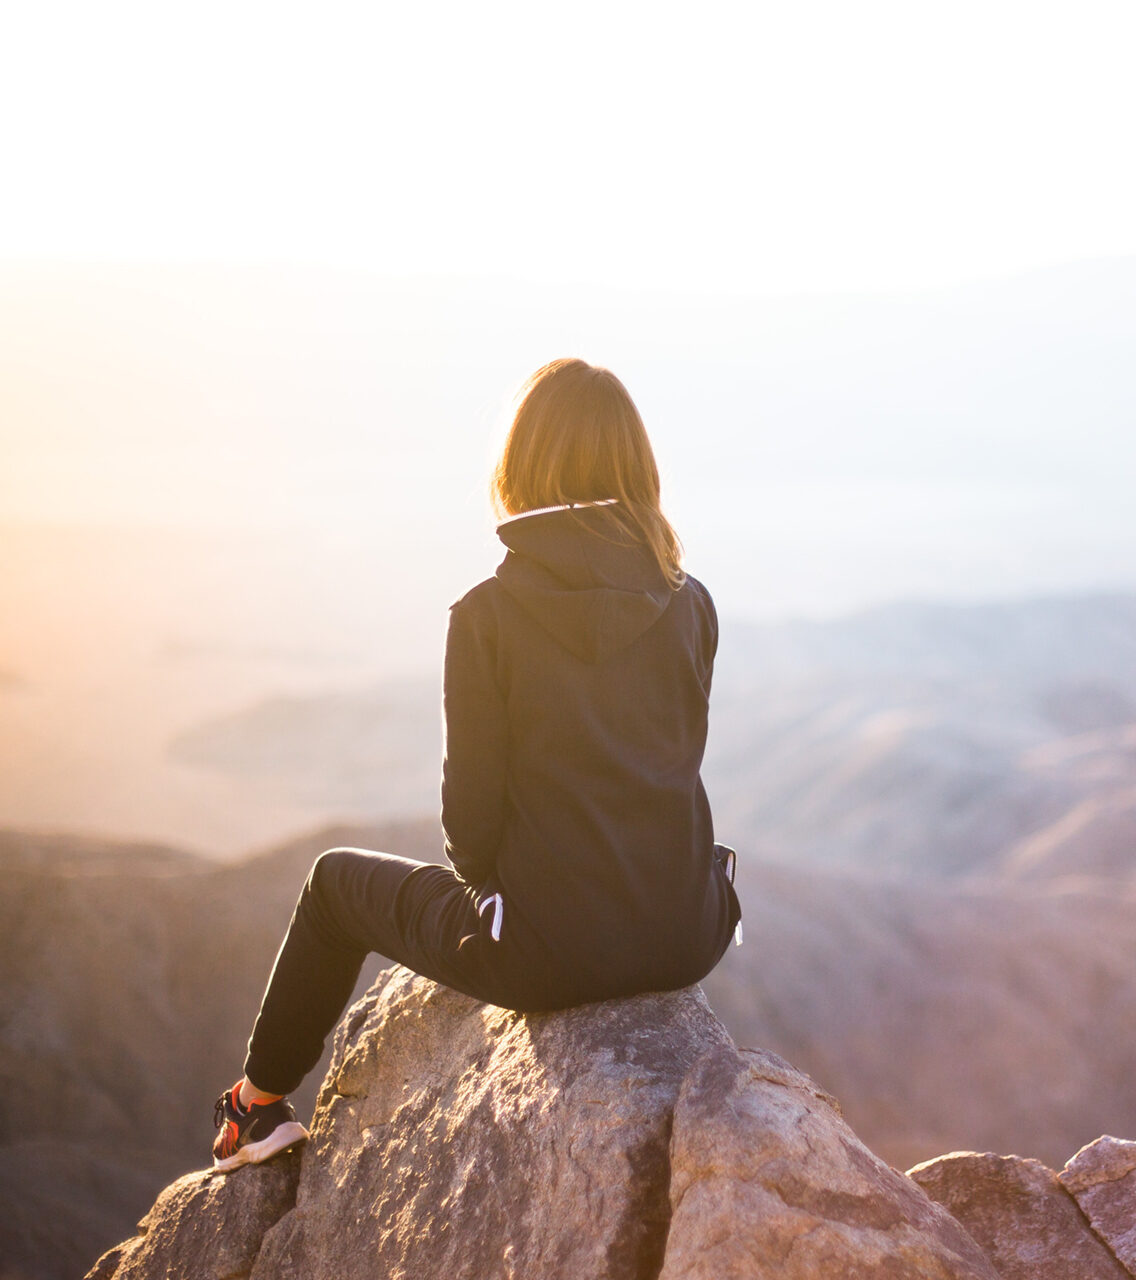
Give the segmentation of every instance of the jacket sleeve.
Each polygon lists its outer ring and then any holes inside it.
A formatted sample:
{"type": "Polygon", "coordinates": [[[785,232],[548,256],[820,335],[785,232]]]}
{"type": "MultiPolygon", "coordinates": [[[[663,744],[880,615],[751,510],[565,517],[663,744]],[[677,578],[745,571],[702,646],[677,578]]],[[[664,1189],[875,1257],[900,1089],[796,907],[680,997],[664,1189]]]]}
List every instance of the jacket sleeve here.
{"type": "Polygon", "coordinates": [[[715,606],[708,590],[699,581],[696,593],[701,605],[698,647],[698,662],[700,679],[706,696],[710,695],[714,663],[717,651],[719,638],[719,624],[715,606]]]}
{"type": "Polygon", "coordinates": [[[445,654],[443,695],[444,741],[441,798],[445,853],[460,878],[479,888],[493,875],[502,830],[505,801],[508,734],[504,701],[496,683],[496,645],[492,617],[475,610],[467,597],[451,607],[445,654]]]}

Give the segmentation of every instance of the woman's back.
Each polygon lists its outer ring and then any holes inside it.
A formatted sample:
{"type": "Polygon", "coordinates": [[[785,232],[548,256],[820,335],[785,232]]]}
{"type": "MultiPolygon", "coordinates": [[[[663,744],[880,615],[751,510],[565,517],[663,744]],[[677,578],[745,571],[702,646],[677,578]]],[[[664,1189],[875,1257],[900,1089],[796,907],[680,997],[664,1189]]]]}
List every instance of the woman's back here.
{"type": "Polygon", "coordinates": [[[503,893],[508,943],[488,959],[514,972],[522,955],[526,972],[546,985],[553,970],[570,973],[574,998],[695,982],[717,959],[733,926],[731,895],[714,861],[711,813],[698,775],[706,738],[708,697],[718,626],[706,588],[690,577],[675,590],[642,539],[633,538],[618,521],[611,503],[527,514],[504,523],[498,531],[509,550],[496,575],[469,592],[452,610],[446,677],[447,750],[443,787],[443,820],[450,857],[467,879],[503,893]]]}

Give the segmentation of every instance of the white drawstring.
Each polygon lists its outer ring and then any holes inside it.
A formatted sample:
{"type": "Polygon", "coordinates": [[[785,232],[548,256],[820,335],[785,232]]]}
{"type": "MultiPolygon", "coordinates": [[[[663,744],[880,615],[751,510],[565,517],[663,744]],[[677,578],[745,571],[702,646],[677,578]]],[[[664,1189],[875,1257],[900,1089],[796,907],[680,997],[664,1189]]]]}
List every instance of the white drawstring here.
{"type": "MultiPolygon", "coordinates": [[[[733,848],[719,844],[715,846],[715,854],[720,849],[725,856],[724,858],[718,857],[731,884],[733,884],[735,879],[737,855],[733,848]]],[[[741,946],[743,942],[743,931],[740,917],[734,932],[734,938],[735,946],[741,946]]]]}
{"type": "Polygon", "coordinates": [[[492,938],[495,942],[500,940],[503,915],[503,898],[501,893],[497,892],[484,898],[478,905],[477,910],[479,917],[483,914],[486,908],[491,904],[495,904],[493,918],[490,932],[492,938]]]}

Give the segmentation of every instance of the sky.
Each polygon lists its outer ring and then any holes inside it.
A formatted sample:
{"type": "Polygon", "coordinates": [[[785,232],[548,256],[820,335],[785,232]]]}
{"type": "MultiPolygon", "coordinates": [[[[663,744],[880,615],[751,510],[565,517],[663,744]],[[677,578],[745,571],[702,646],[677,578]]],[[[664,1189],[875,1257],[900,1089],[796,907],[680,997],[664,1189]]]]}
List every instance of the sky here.
{"type": "Polygon", "coordinates": [[[0,520],[314,531],[357,542],[410,541],[425,572],[479,573],[496,553],[484,482],[510,390],[545,359],[572,353],[615,368],[641,405],[660,457],[666,501],[696,565],[708,565],[729,608],[754,614],[829,613],[899,596],[976,596],[1134,585],[1136,532],[1126,480],[1133,458],[1131,350],[1136,252],[1136,168],[1129,161],[1136,110],[1136,5],[1127,0],[857,3],[541,4],[61,4],[45,0],[0,18],[0,520]]]}
{"type": "Polygon", "coordinates": [[[1136,252],[1136,172],[1128,160],[1136,108],[1136,8],[1129,1],[817,0],[679,5],[652,3],[332,3],[62,4],[7,5],[0,23],[0,166],[0,259],[317,260],[409,276],[431,274],[763,293],[912,290],[1080,258],[1136,252]]]}

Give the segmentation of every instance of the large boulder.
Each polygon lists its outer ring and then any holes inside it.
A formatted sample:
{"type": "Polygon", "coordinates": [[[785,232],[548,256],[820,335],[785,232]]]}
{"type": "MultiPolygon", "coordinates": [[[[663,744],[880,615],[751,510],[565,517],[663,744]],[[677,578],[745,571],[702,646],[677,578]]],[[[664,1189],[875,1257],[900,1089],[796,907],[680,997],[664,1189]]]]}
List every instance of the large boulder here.
{"type": "Polygon", "coordinates": [[[644,996],[535,1017],[506,1012],[397,970],[384,976],[345,1024],[319,1102],[295,1210],[268,1235],[253,1275],[274,1280],[331,1280],[360,1275],[481,1280],[499,1275],[526,1277],[633,1277],[657,1272],[666,1235],[669,1127],[681,1079],[706,1048],[730,1042],[698,991],[644,996]]]}
{"type": "Polygon", "coordinates": [[[1071,1159],[1057,1176],[1064,1187],[1075,1199],[1097,1234],[1131,1273],[1136,1277],[1136,1142],[1105,1135],[1085,1146],[1071,1159]]]}
{"type": "Polygon", "coordinates": [[[993,1261],[1002,1280],[1131,1280],[1128,1272],[1094,1233],[1079,1208],[1052,1170],[1037,1160],[1011,1156],[959,1152],[920,1164],[908,1172],[911,1178],[961,1222],[993,1261]]]}
{"type": "Polygon", "coordinates": [[[995,1274],[986,1257],[957,1222],[925,1196],[914,1183],[871,1153],[842,1121],[835,1100],[818,1089],[811,1080],[771,1053],[725,1047],[704,1053],[682,1086],[674,1118],[670,1196],[673,1212],[661,1280],[829,1280],[839,1277],[886,1277],[890,1280],[956,1277],[991,1280],[995,1274]]]}
{"type": "Polygon", "coordinates": [[[99,1280],[194,1276],[196,1280],[351,1280],[355,1277],[554,1280],[725,1277],[889,1276],[889,1280],[995,1280],[995,1273],[968,1235],[910,1181],[875,1158],[846,1127],[832,1098],[772,1054],[737,1050],[697,988],[598,1004],[550,1015],[520,1015],[484,1005],[398,968],[386,971],[342,1023],[303,1157],[294,1202],[276,1184],[287,1181],[294,1156],[222,1176],[194,1174],[164,1193],[144,1223],[146,1233],[107,1255],[91,1275],[99,1280]],[[219,1249],[232,1232],[242,1237],[221,1264],[202,1260],[211,1238],[219,1249]]]}

